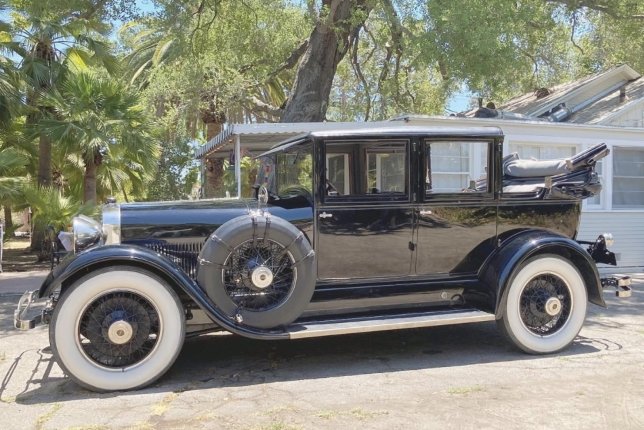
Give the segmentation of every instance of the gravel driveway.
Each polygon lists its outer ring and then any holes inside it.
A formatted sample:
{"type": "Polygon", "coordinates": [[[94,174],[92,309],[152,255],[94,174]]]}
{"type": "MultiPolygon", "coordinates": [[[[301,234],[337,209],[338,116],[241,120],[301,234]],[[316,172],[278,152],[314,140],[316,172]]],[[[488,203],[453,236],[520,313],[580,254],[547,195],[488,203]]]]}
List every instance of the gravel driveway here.
{"type": "MultiPolygon", "coordinates": [[[[284,342],[253,341],[229,335],[210,335],[188,340],[176,364],[160,381],[145,390],[124,393],[98,394],[86,391],[65,378],[49,352],[46,326],[24,333],[12,329],[12,313],[19,295],[11,292],[16,281],[0,274],[0,415],[3,429],[203,428],[214,429],[315,429],[366,428],[382,429],[439,428],[516,428],[643,429],[644,421],[644,275],[640,274],[631,299],[617,299],[606,292],[607,310],[591,305],[587,323],[572,346],[562,354],[540,357],[526,355],[513,349],[498,333],[494,323],[487,323],[284,342]]],[[[39,274],[30,281],[21,280],[20,288],[40,280],[39,274]]]]}

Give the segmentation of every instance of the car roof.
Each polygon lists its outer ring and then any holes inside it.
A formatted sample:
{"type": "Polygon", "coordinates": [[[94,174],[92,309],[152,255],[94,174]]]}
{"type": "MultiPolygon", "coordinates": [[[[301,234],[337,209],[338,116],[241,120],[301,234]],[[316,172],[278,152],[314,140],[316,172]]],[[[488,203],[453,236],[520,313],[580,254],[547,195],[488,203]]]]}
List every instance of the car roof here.
{"type": "Polygon", "coordinates": [[[297,135],[279,143],[269,150],[258,156],[260,157],[284,150],[293,146],[307,142],[313,138],[317,139],[336,138],[362,138],[366,139],[381,138],[412,137],[472,137],[477,138],[498,137],[502,137],[503,133],[501,129],[497,127],[443,127],[421,126],[404,126],[378,127],[351,129],[335,129],[315,131],[297,135]]]}
{"type": "Polygon", "coordinates": [[[503,136],[501,129],[497,127],[447,127],[413,126],[405,125],[403,126],[380,127],[374,128],[344,129],[336,129],[315,131],[299,136],[309,136],[318,138],[337,137],[363,137],[398,136],[503,136]]]}

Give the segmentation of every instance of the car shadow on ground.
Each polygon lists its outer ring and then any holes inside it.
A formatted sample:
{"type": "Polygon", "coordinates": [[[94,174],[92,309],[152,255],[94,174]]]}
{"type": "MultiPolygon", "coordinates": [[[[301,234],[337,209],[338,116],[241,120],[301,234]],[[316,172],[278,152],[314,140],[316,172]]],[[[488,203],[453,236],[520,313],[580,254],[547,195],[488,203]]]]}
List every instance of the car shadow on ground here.
{"type": "MultiPolygon", "coordinates": [[[[332,337],[291,341],[259,341],[226,334],[215,334],[188,339],[178,359],[169,372],[153,385],[138,392],[142,394],[151,393],[181,392],[219,388],[241,387],[274,382],[296,381],[380,373],[435,369],[489,363],[531,361],[543,359],[540,357],[527,355],[513,348],[497,331],[494,323],[473,324],[332,337]]],[[[13,372],[24,358],[19,354],[4,375],[0,389],[0,399],[9,383],[16,387],[17,383],[25,388],[13,398],[19,404],[34,404],[62,402],[86,398],[105,398],[117,396],[124,393],[92,393],[82,388],[66,377],[52,375],[52,369],[57,369],[48,347],[34,352],[30,357],[31,372],[21,372],[20,376],[30,373],[25,381],[12,381],[17,375],[13,372]]],[[[608,340],[578,337],[570,347],[557,356],[566,357],[622,348],[608,340]]]]}
{"type": "MultiPolygon", "coordinates": [[[[314,381],[318,379],[392,372],[419,371],[484,364],[523,362],[526,367],[539,367],[539,361],[553,356],[534,356],[517,351],[498,331],[494,322],[472,324],[317,338],[292,341],[259,341],[222,333],[201,336],[187,339],[176,362],[169,371],[154,384],[137,392],[137,394],[179,392],[247,386],[266,383],[296,381],[314,381]]],[[[0,399],[10,398],[20,404],[37,404],[69,401],[86,398],[106,398],[123,395],[123,393],[93,393],[84,389],[62,374],[52,357],[48,344],[46,326],[24,333],[16,332],[12,327],[12,311],[18,295],[3,295],[0,299],[0,339],[16,342],[21,338],[30,339],[30,348],[14,348],[8,353],[3,349],[0,399]]],[[[620,299],[606,295],[608,309],[590,305],[586,326],[620,330],[624,318],[641,316],[644,312],[644,291],[635,288],[630,299],[620,299]]],[[[621,345],[605,338],[578,336],[570,347],[555,356],[562,359],[621,349],[621,345]]]]}

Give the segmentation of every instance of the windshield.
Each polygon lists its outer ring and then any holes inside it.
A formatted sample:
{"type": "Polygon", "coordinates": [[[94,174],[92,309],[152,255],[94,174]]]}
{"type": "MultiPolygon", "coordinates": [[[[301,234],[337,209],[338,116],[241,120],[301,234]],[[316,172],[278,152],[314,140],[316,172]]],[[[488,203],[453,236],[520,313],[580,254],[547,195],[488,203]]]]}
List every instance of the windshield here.
{"type": "Polygon", "coordinates": [[[292,194],[300,188],[312,195],[312,143],[304,145],[298,145],[286,151],[275,154],[276,164],[276,194],[282,197],[292,194]]]}

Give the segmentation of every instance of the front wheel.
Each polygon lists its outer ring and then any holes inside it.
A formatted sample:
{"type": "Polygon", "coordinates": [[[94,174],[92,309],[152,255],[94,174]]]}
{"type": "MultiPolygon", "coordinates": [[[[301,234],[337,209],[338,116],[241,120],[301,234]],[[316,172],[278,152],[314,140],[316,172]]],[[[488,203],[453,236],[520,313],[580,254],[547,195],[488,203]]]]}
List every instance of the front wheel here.
{"type": "Polygon", "coordinates": [[[61,295],[53,314],[49,332],[52,350],[57,361],[64,371],[76,382],[86,388],[96,391],[126,390],[140,388],[151,383],[163,374],[172,365],[181,349],[185,334],[185,320],[181,304],[175,292],[161,279],[146,271],[126,266],[116,266],[95,271],[77,281],[61,295]]]}
{"type": "Polygon", "coordinates": [[[578,334],[585,320],[587,305],[587,293],[583,279],[576,267],[567,260],[553,255],[543,255],[532,258],[519,269],[509,286],[502,316],[497,322],[500,329],[516,346],[526,352],[534,354],[544,354],[557,352],[568,346],[578,334]]]}

